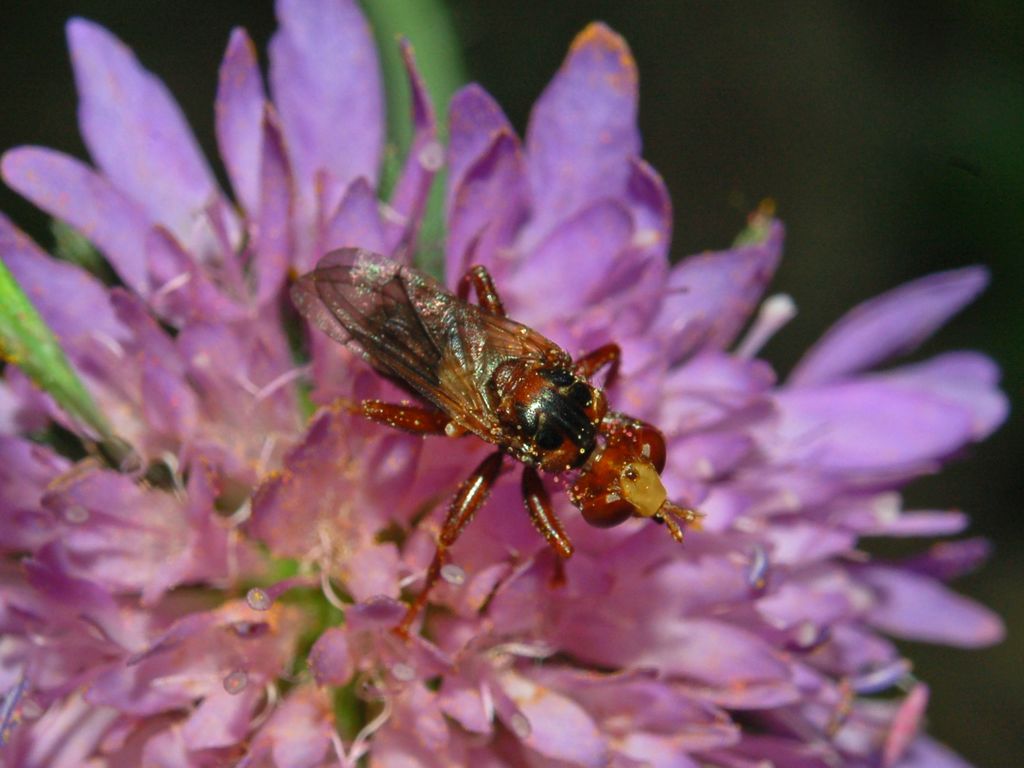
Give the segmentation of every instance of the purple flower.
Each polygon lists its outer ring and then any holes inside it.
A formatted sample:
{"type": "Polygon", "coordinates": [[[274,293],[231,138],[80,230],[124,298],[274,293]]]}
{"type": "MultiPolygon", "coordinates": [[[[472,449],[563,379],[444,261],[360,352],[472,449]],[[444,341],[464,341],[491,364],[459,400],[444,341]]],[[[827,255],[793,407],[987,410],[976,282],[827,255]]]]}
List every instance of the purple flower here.
{"type": "Polygon", "coordinates": [[[921,732],[928,692],[889,637],[977,648],[1002,638],[1000,619],[942,584],[985,559],[985,542],[959,538],[898,562],[872,557],[859,547],[861,538],[956,535],[968,522],[959,511],[904,510],[899,489],[994,431],[1007,413],[994,364],[978,353],[960,352],[882,369],[921,343],[984,288],[986,273],[974,268],[925,277],[853,309],[812,348],[784,383],[756,353],[795,311],[791,299],[763,295],[780,258],[784,231],[766,209],[752,215],[744,245],[668,263],[671,211],[665,185],[639,155],[636,67],[624,42],[602,24],[586,28],[534,109],[524,142],[484,90],[469,85],[452,100],[446,149],[409,48],[403,48],[412,92],[413,142],[392,196],[384,202],[376,190],[384,137],[381,79],[367,24],[350,0],[281,1],[269,56],[269,97],[245,31],[234,32],[222,63],[216,109],[218,146],[233,190],[222,191],[169,93],[109,32],[79,19],[68,27],[89,164],[46,149],[23,147],[3,155],[2,176],[10,186],[90,239],[122,283],[110,288],[76,266],[52,259],[0,217],[0,255],[49,323],[116,432],[135,446],[143,466],[114,470],[87,451],[94,437],[9,365],[0,384],[0,692],[5,761],[18,766],[259,766],[388,765],[558,766],[962,766],[960,760],[921,732]],[[459,542],[417,634],[406,642],[391,633],[431,559],[439,506],[488,449],[479,441],[413,437],[362,422],[338,402],[403,396],[345,349],[309,333],[309,365],[294,363],[285,283],[334,247],[358,246],[410,261],[431,181],[442,162],[448,166],[446,264],[449,286],[473,262],[490,268],[511,316],[550,336],[574,355],[615,340],[624,350],[621,381],[608,391],[614,406],[660,426],[670,445],[665,478],[671,497],[706,514],[682,547],[641,520],[603,531],[589,528],[561,492],[552,494],[577,550],[558,583],[553,555],[523,513],[516,479],[505,477],[459,542]],[[53,422],[80,437],[85,456],[28,438],[53,422]],[[306,382],[321,409],[305,424],[306,382]]]}

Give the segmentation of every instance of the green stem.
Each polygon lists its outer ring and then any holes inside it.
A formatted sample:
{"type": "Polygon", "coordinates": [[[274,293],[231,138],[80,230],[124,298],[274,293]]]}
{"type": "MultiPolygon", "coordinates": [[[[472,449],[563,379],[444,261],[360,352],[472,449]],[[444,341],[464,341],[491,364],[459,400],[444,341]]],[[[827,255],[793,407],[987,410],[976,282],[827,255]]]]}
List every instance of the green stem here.
{"type": "MultiPolygon", "coordinates": [[[[371,22],[380,50],[388,100],[389,140],[396,151],[388,153],[385,169],[383,189],[388,189],[393,182],[410,142],[412,133],[409,102],[409,89],[397,42],[401,36],[409,39],[415,50],[418,66],[427,86],[438,117],[441,140],[447,139],[446,120],[448,102],[455,92],[467,79],[458,41],[445,4],[439,0],[364,0],[363,7],[371,22]]],[[[420,235],[421,250],[416,259],[421,267],[438,275],[442,272],[444,225],[443,196],[445,173],[443,168],[435,178],[420,235]]]]}

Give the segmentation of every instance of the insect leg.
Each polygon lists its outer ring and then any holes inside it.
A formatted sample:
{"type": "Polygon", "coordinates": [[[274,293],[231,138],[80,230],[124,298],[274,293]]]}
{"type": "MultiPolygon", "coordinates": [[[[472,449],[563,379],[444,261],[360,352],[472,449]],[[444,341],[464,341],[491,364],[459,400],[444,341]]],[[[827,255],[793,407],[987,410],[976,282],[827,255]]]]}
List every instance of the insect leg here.
{"type": "Polygon", "coordinates": [[[400,636],[407,637],[413,622],[426,603],[430,592],[439,577],[447,556],[448,549],[452,546],[478,509],[484,504],[499,473],[504,454],[500,450],[488,456],[461,485],[450,504],[447,516],[438,539],[435,554],[427,572],[424,585],[420,593],[410,605],[400,623],[395,627],[394,632],[400,636]]]}
{"type": "Polygon", "coordinates": [[[619,371],[621,352],[620,346],[614,343],[609,343],[597,348],[579,359],[576,363],[576,371],[588,380],[603,367],[610,366],[604,385],[606,388],[612,385],[619,371]]]}
{"type": "Polygon", "coordinates": [[[458,286],[458,297],[463,300],[467,300],[471,286],[474,287],[479,305],[489,313],[504,317],[506,313],[489,272],[483,265],[477,265],[470,268],[462,277],[458,286]]]}
{"type": "Polygon", "coordinates": [[[533,524],[560,558],[569,558],[573,553],[574,549],[560,521],[552,509],[550,498],[536,470],[530,466],[525,466],[522,475],[522,492],[525,504],[533,524]]]}
{"type": "Polygon", "coordinates": [[[368,399],[353,407],[353,411],[372,421],[409,432],[420,434],[445,434],[450,418],[440,410],[418,406],[387,403],[377,400],[368,399]]]}

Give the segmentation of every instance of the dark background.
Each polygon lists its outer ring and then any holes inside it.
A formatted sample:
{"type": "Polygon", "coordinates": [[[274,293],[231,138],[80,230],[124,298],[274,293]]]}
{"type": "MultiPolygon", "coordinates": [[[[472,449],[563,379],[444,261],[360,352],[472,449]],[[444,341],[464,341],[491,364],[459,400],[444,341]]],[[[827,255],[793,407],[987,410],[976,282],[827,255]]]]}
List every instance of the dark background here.
{"type": "MultiPolygon", "coordinates": [[[[996,541],[996,556],[983,571],[962,580],[958,586],[1003,614],[1010,636],[1001,646],[978,653],[917,645],[907,649],[934,694],[929,713],[931,731],[979,766],[1018,765],[1024,752],[1024,664],[1019,637],[1024,628],[1023,529],[1019,520],[1024,433],[1020,425],[1024,363],[1020,297],[1024,288],[1024,3],[1002,0],[961,3],[820,2],[814,3],[680,2],[448,0],[470,77],[483,83],[522,130],[531,104],[557,68],[573,35],[592,19],[603,19],[629,39],[641,71],[641,120],[646,156],[667,180],[675,205],[674,257],[729,244],[747,213],[765,195],[774,198],[789,230],[785,260],[773,288],[795,296],[801,315],[767,348],[766,354],[784,372],[815,337],[853,304],[918,275],[973,263],[986,263],[994,274],[990,291],[923,351],[968,347],[983,349],[1001,362],[1015,413],[999,433],[939,476],[916,483],[907,494],[911,505],[964,508],[974,517],[973,531],[996,541]]],[[[262,49],[274,25],[269,3],[134,0],[130,1],[6,3],[0,21],[0,149],[30,142],[84,155],[75,120],[75,97],[62,31],[69,15],[89,16],[111,28],[168,84],[188,115],[209,158],[215,157],[212,123],[217,68],[232,25],[244,24],[262,49]]],[[[45,218],[3,188],[0,208],[49,247],[45,218]]]]}

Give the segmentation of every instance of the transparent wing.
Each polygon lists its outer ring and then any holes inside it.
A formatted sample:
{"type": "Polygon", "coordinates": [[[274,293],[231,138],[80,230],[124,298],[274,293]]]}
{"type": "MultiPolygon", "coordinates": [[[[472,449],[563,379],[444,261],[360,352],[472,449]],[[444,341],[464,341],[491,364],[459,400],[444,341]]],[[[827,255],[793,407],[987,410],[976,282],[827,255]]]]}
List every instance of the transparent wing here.
{"type": "Polygon", "coordinates": [[[426,386],[437,386],[438,372],[443,353],[426,329],[413,304],[402,276],[402,266],[375,254],[357,249],[342,249],[325,256],[313,271],[300,278],[292,289],[292,297],[295,305],[303,315],[332,338],[356,352],[382,373],[412,385],[421,382],[426,386]]]}
{"type": "Polygon", "coordinates": [[[458,300],[429,276],[368,251],[343,248],[324,257],[313,271],[300,278],[291,291],[294,304],[305,317],[335,340],[346,345],[384,375],[442,409],[460,424],[488,439],[494,439],[498,426],[488,407],[474,368],[480,356],[464,354],[474,337],[480,335],[479,323],[474,320],[476,308],[458,300]]]}

